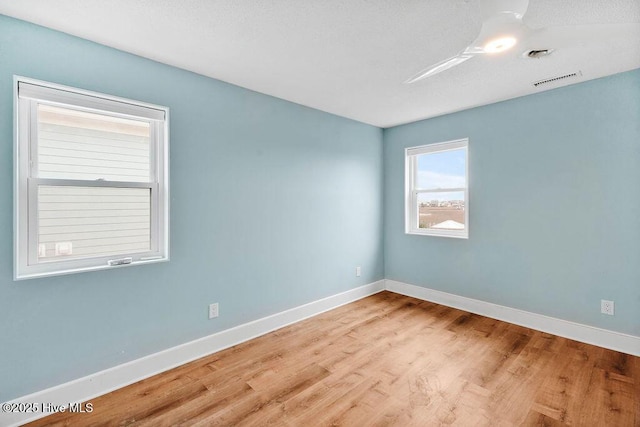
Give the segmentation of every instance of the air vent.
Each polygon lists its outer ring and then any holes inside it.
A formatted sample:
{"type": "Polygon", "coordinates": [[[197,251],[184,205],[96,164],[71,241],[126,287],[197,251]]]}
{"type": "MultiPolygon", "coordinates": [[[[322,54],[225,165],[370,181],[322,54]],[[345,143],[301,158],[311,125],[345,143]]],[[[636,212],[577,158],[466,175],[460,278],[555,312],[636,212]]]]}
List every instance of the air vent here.
{"type": "Polygon", "coordinates": [[[578,77],[582,75],[581,71],[577,71],[579,72],[576,72],[559,76],[541,80],[533,83],[534,86],[537,87],[550,84],[559,82],[564,80],[578,77]]]}
{"type": "Polygon", "coordinates": [[[538,50],[532,50],[525,52],[525,56],[529,58],[533,58],[536,59],[544,57],[549,55],[555,50],[553,49],[540,49],[538,50]]]}

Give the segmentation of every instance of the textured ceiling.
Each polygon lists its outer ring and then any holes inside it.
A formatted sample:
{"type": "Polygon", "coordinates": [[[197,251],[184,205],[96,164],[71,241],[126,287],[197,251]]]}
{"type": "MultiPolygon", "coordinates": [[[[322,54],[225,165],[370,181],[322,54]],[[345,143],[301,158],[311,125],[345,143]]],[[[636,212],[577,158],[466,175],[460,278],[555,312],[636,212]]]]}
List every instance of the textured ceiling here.
{"type": "MultiPolygon", "coordinates": [[[[0,0],[0,13],[38,24],[280,98],[381,127],[388,127],[629,70],[640,67],[640,32],[630,33],[619,39],[576,44],[539,59],[524,59],[514,51],[494,57],[476,57],[452,69],[411,85],[402,84],[405,80],[424,68],[464,49],[478,34],[481,24],[479,0],[91,0],[0,0]],[[532,82],[581,70],[579,77],[535,88],[532,82]]],[[[640,0],[531,0],[523,22],[534,28],[559,25],[577,25],[607,23],[640,23],[640,0]]]]}

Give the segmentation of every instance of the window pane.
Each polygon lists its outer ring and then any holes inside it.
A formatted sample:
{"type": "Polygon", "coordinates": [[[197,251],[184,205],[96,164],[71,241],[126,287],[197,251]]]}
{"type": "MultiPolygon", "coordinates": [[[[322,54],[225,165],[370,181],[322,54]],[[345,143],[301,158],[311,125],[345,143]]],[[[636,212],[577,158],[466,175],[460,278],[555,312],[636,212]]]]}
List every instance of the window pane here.
{"type": "Polygon", "coordinates": [[[421,189],[465,188],[466,160],[466,148],[452,150],[425,154],[417,155],[417,165],[416,188],[421,189]]]}
{"type": "Polygon", "coordinates": [[[150,182],[150,126],[148,121],[132,120],[39,104],[38,109],[38,142],[37,153],[38,163],[37,168],[39,178],[119,181],[150,182]]]}
{"type": "Polygon", "coordinates": [[[465,207],[464,192],[429,192],[418,194],[418,227],[439,230],[465,230],[465,207]]]}
{"type": "Polygon", "coordinates": [[[75,258],[96,255],[110,255],[145,252],[151,250],[150,223],[151,190],[147,188],[79,187],[63,186],[42,186],[38,186],[38,259],[42,261],[53,259],[75,258]]]}

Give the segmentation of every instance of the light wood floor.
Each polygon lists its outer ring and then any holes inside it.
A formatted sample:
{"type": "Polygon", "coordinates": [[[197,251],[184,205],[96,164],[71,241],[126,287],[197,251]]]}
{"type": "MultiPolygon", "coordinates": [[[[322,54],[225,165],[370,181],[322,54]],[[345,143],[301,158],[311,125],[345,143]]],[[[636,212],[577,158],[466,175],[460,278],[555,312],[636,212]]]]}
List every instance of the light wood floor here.
{"type": "Polygon", "coordinates": [[[55,414],[30,425],[111,425],[288,426],[430,426],[447,425],[470,426],[640,426],[640,358],[584,344],[450,308],[387,292],[383,292],[220,352],[92,400],[94,412],[90,414],[55,414]]]}

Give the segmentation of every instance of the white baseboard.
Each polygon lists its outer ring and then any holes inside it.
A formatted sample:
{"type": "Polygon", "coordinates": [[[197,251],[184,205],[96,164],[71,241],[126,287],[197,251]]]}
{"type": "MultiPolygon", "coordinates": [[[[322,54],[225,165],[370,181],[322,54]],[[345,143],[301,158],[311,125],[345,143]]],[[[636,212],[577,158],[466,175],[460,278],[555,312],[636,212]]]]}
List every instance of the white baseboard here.
{"type": "Polygon", "coordinates": [[[385,290],[455,308],[537,330],[594,345],[622,352],[636,356],[640,356],[640,337],[620,333],[564,320],[478,300],[387,279],[385,283],[385,290]]]}
{"type": "MultiPolygon", "coordinates": [[[[373,283],[300,306],[180,345],[75,380],[12,400],[6,403],[51,403],[57,405],[69,405],[70,403],[83,402],[192,361],[257,337],[291,324],[374,294],[384,290],[384,279],[373,283]]],[[[9,413],[0,411],[0,426],[16,426],[49,415],[49,413],[9,413]]]]}

